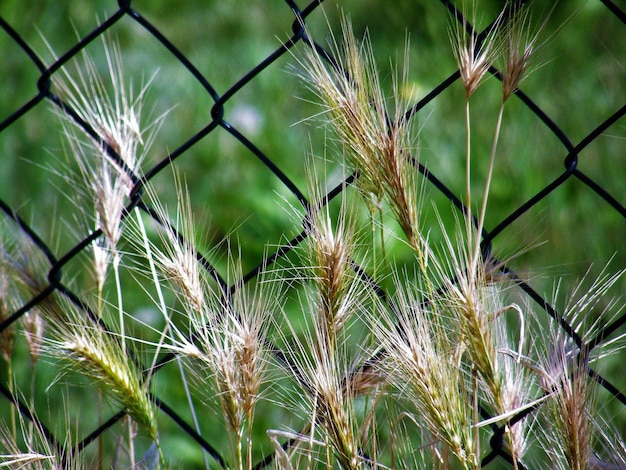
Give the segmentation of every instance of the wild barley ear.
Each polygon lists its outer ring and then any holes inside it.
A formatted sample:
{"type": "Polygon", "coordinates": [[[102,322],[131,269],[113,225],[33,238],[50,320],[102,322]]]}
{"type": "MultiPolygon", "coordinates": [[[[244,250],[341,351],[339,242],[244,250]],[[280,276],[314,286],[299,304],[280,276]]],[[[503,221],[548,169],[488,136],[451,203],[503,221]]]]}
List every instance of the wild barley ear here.
{"type": "MultiPolygon", "coordinates": [[[[7,262],[8,254],[5,250],[3,233],[0,231],[0,326],[5,327],[0,333],[0,360],[4,361],[4,368],[6,371],[6,379],[10,393],[14,392],[15,380],[12,361],[15,348],[15,339],[17,327],[15,322],[10,325],[6,325],[14,309],[14,304],[18,305],[15,295],[12,291],[7,262]]],[[[10,418],[13,434],[15,434],[16,426],[15,409],[11,406],[10,413],[10,418]]],[[[7,433],[7,437],[12,434],[7,433]]]]}
{"type": "Polygon", "coordinates": [[[318,329],[306,331],[304,340],[295,339],[295,345],[287,353],[298,371],[299,384],[302,389],[297,405],[310,422],[299,435],[308,435],[311,439],[303,439],[295,444],[294,447],[309,444],[310,448],[301,452],[326,453],[326,461],[332,461],[335,457],[342,468],[352,469],[361,468],[362,463],[358,435],[358,428],[354,411],[354,392],[345,381],[349,373],[345,365],[345,351],[340,351],[336,344],[334,351],[330,349],[327,339],[315,336],[318,329]]]}
{"type": "Polygon", "coordinates": [[[412,248],[421,255],[422,243],[418,218],[421,192],[417,187],[415,165],[416,130],[405,116],[407,105],[404,91],[408,88],[408,66],[405,62],[402,74],[395,73],[391,100],[386,95],[381,84],[370,41],[367,34],[361,42],[357,42],[348,18],[344,18],[342,24],[342,40],[340,45],[333,41],[333,52],[336,56],[336,64],[329,65],[314,48],[306,51],[302,64],[306,71],[304,78],[307,84],[321,101],[322,115],[335,135],[342,155],[349,170],[358,172],[358,185],[372,211],[382,210],[383,199],[388,203],[412,248]]]}
{"type": "MultiPolygon", "coordinates": [[[[598,431],[603,420],[599,414],[597,388],[590,375],[591,364],[614,351],[610,340],[606,345],[594,344],[603,334],[600,326],[609,323],[615,314],[623,309],[623,303],[606,299],[607,294],[626,271],[610,274],[604,270],[592,281],[591,286],[585,286],[584,279],[573,289],[565,306],[563,317],[566,324],[571,325],[567,332],[561,325],[551,325],[547,343],[537,350],[540,356],[537,372],[539,385],[551,397],[547,406],[549,424],[540,430],[543,438],[539,441],[557,468],[603,468],[592,466],[600,463],[594,453],[598,437],[611,432],[607,429],[598,431]]],[[[615,340],[622,340],[624,335],[615,340]]]]}
{"type": "Polygon", "coordinates": [[[76,162],[93,201],[96,228],[102,230],[105,239],[94,241],[94,265],[97,283],[101,291],[110,261],[119,262],[116,250],[122,232],[121,221],[127,199],[139,175],[141,165],[165,116],[161,115],[148,124],[144,124],[143,110],[145,97],[152,78],[137,93],[127,83],[119,44],[106,35],[101,38],[109,76],[102,76],[94,59],[84,49],[82,53],[82,63],[77,64],[74,70],[64,67],[53,77],[54,85],[58,88],[60,96],[82,123],[78,122],[63,109],[55,110],[61,119],[69,153],[76,162]]]}
{"type": "Polygon", "coordinates": [[[405,274],[395,273],[396,294],[393,299],[396,306],[393,313],[383,308],[372,321],[374,332],[386,354],[389,378],[403,400],[409,403],[413,410],[419,414],[437,446],[432,450],[443,455],[443,459],[455,459],[462,468],[478,468],[478,442],[472,427],[473,417],[472,405],[468,397],[473,389],[463,369],[453,359],[459,333],[454,334],[454,323],[448,322],[435,303],[424,304],[418,293],[404,283],[405,274]]]}
{"type": "MultiPolygon", "coordinates": [[[[210,282],[199,259],[194,240],[198,227],[194,225],[188,193],[176,179],[179,195],[174,225],[165,208],[152,195],[153,213],[163,224],[160,231],[161,243],[160,248],[149,242],[140,217],[137,218],[140,228],[138,247],[143,248],[152,266],[159,270],[161,275],[177,288],[183,308],[181,313],[186,319],[189,331],[184,331],[173,322],[161,298],[159,307],[165,319],[170,338],[164,333],[157,347],[170,350],[192,364],[192,376],[202,391],[207,392],[206,381],[213,381],[215,394],[206,398],[211,400],[217,397],[231,443],[232,465],[246,469],[252,464],[253,428],[256,406],[262,395],[262,387],[266,379],[269,352],[267,333],[273,314],[282,308],[277,285],[262,272],[257,280],[242,286],[243,270],[239,257],[229,252],[227,284],[232,282],[233,290],[228,290],[221,284],[210,282]]],[[[161,284],[155,270],[153,280],[156,287],[161,284]]]]}
{"type": "Polygon", "coordinates": [[[503,16],[502,11],[493,23],[486,36],[481,38],[478,34],[469,24],[476,25],[478,13],[478,0],[469,0],[470,6],[468,12],[467,1],[463,0],[462,10],[460,14],[460,19],[452,18],[453,23],[449,30],[449,34],[452,47],[466,95],[466,100],[470,99],[481,83],[490,66],[496,59],[500,51],[500,45],[498,32],[503,16]]]}
{"type": "MultiPolygon", "coordinates": [[[[121,234],[119,225],[126,195],[130,190],[130,181],[122,169],[109,159],[107,147],[119,155],[122,164],[127,164],[130,170],[136,169],[138,141],[134,130],[130,132],[124,120],[124,114],[134,114],[134,108],[123,110],[119,107],[123,104],[130,105],[126,93],[120,52],[109,54],[110,48],[115,46],[103,41],[110,74],[110,83],[114,88],[115,95],[112,99],[107,85],[99,73],[93,58],[83,51],[82,56],[82,64],[76,66],[76,70],[71,72],[66,68],[62,68],[60,74],[55,77],[55,84],[59,90],[61,98],[65,100],[81,121],[91,128],[95,135],[91,135],[62,110],[57,110],[64,126],[64,131],[71,155],[77,163],[87,186],[93,194],[98,228],[102,229],[110,248],[115,248],[121,234]]],[[[136,118],[130,118],[128,122],[136,121],[136,118]]]]}
{"type": "Polygon", "coordinates": [[[590,462],[590,468],[613,470],[617,470],[626,468],[626,441],[624,440],[623,433],[618,430],[614,429],[609,421],[600,416],[595,416],[594,421],[597,439],[597,448],[591,457],[590,462]]]}
{"type": "Polygon", "coordinates": [[[502,32],[503,38],[503,65],[502,83],[503,101],[507,101],[510,96],[516,91],[522,81],[526,77],[533,67],[537,52],[541,47],[540,38],[550,16],[557,3],[556,1],[540,25],[536,28],[532,23],[532,6],[524,4],[524,2],[512,2],[508,16],[508,20],[502,32]]]}
{"type": "Polygon", "coordinates": [[[158,442],[158,434],[156,422],[156,409],[149,395],[142,373],[129,357],[125,347],[121,343],[126,337],[105,330],[99,325],[88,320],[85,313],[64,297],[61,302],[64,318],[49,324],[53,339],[48,342],[46,349],[47,353],[68,361],[72,369],[82,371],[84,375],[100,386],[103,394],[123,406],[128,414],[153,441],[158,442]]]}
{"type": "MultiPolygon", "coordinates": [[[[8,319],[11,314],[22,304],[22,297],[31,299],[40,294],[47,286],[47,279],[44,278],[46,270],[40,251],[35,249],[26,237],[16,240],[14,245],[6,243],[6,237],[0,231],[0,324],[8,319]]],[[[31,365],[31,391],[34,390],[36,377],[34,369],[40,357],[43,340],[44,328],[44,321],[40,310],[43,305],[55,315],[59,315],[58,304],[54,293],[42,299],[40,305],[32,308],[20,318],[24,333],[31,365]]],[[[3,330],[0,335],[0,356],[6,363],[7,379],[9,390],[14,391],[13,361],[12,357],[15,345],[15,334],[17,327],[15,322],[3,330]]],[[[15,407],[11,407],[10,415],[14,436],[16,431],[15,407]]],[[[30,399],[34,400],[34,392],[30,399]]]]}
{"type": "Polygon", "coordinates": [[[161,224],[157,229],[161,243],[158,245],[150,243],[149,253],[141,234],[133,234],[132,238],[138,249],[152,259],[163,277],[176,288],[182,304],[189,315],[199,315],[206,307],[206,297],[209,282],[199,259],[196,244],[197,234],[201,232],[203,227],[198,224],[194,218],[189,191],[185,183],[178,175],[174,173],[174,185],[176,189],[176,206],[172,214],[167,209],[155,193],[153,188],[149,185],[144,188],[153,212],[161,224]]]}
{"type": "MultiPolygon", "coordinates": [[[[49,430],[44,428],[41,422],[37,420],[30,421],[20,412],[18,421],[17,430],[9,430],[6,422],[0,422],[0,468],[40,470],[55,470],[63,468],[70,470],[85,470],[94,468],[93,463],[86,452],[79,452],[75,444],[76,440],[71,434],[68,413],[64,414],[66,422],[60,427],[65,427],[64,438],[59,441],[52,441],[49,430]]],[[[26,411],[32,416],[37,416],[33,405],[29,405],[26,411]]],[[[66,400],[61,405],[64,412],[68,410],[69,404],[66,400]]],[[[59,423],[54,423],[50,426],[59,425],[59,423]]]]}
{"type": "MultiPolygon", "coordinates": [[[[306,168],[311,202],[305,220],[306,241],[297,266],[293,268],[299,282],[304,282],[305,293],[301,301],[301,308],[304,313],[304,332],[297,331],[292,318],[284,315],[284,322],[276,324],[280,340],[285,343],[285,360],[279,364],[296,382],[302,391],[295,406],[308,422],[302,431],[290,435],[298,436],[289,452],[310,460],[317,458],[339,462],[342,468],[360,468],[365,461],[360,446],[361,441],[354,406],[356,396],[373,390],[376,386],[373,372],[363,370],[351,371],[353,365],[347,343],[348,329],[361,313],[364,303],[369,296],[369,287],[359,280],[354,268],[360,257],[358,251],[360,238],[357,232],[355,212],[343,192],[337,214],[331,206],[334,202],[328,201],[325,179],[313,169],[313,161],[309,160],[306,168]]],[[[368,355],[369,347],[363,346],[363,354],[368,355]]],[[[282,454],[278,451],[277,455],[280,459],[282,454]]]]}
{"type": "Polygon", "coordinates": [[[315,285],[315,327],[321,330],[316,332],[318,338],[327,338],[331,354],[338,336],[351,318],[359,309],[361,302],[358,294],[359,284],[353,269],[356,255],[356,248],[359,242],[357,233],[354,212],[349,206],[344,192],[336,222],[331,215],[330,202],[325,199],[326,185],[319,181],[309,166],[308,176],[309,182],[309,192],[313,199],[310,211],[307,215],[308,221],[305,228],[307,235],[307,254],[304,260],[304,266],[310,267],[309,272],[303,275],[311,278],[315,285]]]}
{"type": "MultiPolygon", "coordinates": [[[[251,465],[253,442],[252,432],[257,404],[262,397],[262,386],[266,379],[269,356],[267,333],[273,315],[282,308],[271,283],[260,280],[254,287],[251,285],[241,286],[227,299],[214,293],[209,297],[205,311],[203,325],[196,324],[195,330],[202,355],[200,359],[208,365],[208,372],[214,379],[220,398],[223,414],[233,436],[234,461],[241,465],[251,465]]],[[[233,261],[233,276],[241,280],[242,273],[241,266],[237,261],[233,261]]]]}

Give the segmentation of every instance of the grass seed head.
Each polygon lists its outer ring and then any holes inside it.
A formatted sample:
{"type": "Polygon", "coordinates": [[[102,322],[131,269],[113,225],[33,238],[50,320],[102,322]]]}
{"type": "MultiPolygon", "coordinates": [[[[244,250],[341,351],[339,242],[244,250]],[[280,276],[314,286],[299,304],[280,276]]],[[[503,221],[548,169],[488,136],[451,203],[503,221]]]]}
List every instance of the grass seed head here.
{"type": "Polygon", "coordinates": [[[341,45],[333,41],[333,49],[338,64],[328,65],[315,49],[307,50],[303,65],[307,71],[305,79],[320,100],[324,115],[335,135],[351,171],[358,171],[358,184],[368,201],[374,201],[374,207],[380,207],[383,199],[387,200],[408,240],[416,247],[419,236],[418,205],[421,192],[416,187],[414,160],[416,133],[410,121],[405,115],[408,105],[403,90],[408,89],[408,45],[403,72],[395,74],[391,99],[386,96],[381,84],[368,35],[358,44],[348,19],[344,18],[342,26],[343,33],[341,45]]]}
{"type": "Polygon", "coordinates": [[[540,430],[543,437],[540,441],[557,468],[562,467],[579,469],[590,468],[599,464],[594,452],[603,431],[597,432],[603,420],[598,414],[596,389],[590,378],[591,363],[613,352],[611,340],[597,345],[590,350],[588,345],[602,335],[602,325],[607,324],[623,309],[623,303],[605,299],[609,291],[617,283],[624,271],[609,275],[604,268],[587,286],[585,277],[572,289],[565,306],[563,319],[571,327],[568,332],[560,325],[551,325],[547,342],[538,347],[539,361],[536,369],[540,387],[552,396],[548,405],[549,428],[540,430]]]}
{"type": "Polygon", "coordinates": [[[314,198],[312,208],[307,216],[309,220],[306,225],[307,235],[307,254],[304,264],[310,267],[308,275],[312,278],[315,288],[313,303],[316,307],[318,318],[315,324],[324,331],[318,332],[318,337],[325,337],[333,345],[337,336],[356,312],[361,304],[358,293],[359,285],[353,271],[358,241],[353,213],[346,200],[342,199],[336,223],[334,222],[329,205],[323,194],[325,189],[318,181],[310,181],[310,192],[314,198]]]}
{"type": "Polygon", "coordinates": [[[531,9],[529,5],[513,2],[507,23],[502,32],[503,38],[503,48],[504,70],[502,77],[503,102],[507,100],[515,91],[531,69],[537,52],[541,45],[539,40],[550,16],[550,11],[541,25],[536,28],[532,25],[531,16],[531,9]]]}
{"type": "Polygon", "coordinates": [[[500,48],[497,32],[502,18],[501,13],[493,24],[492,28],[486,36],[481,39],[473,27],[470,32],[465,31],[470,22],[475,26],[477,18],[478,2],[471,0],[471,12],[466,11],[466,1],[463,2],[462,20],[453,19],[454,23],[449,32],[454,55],[456,60],[460,75],[466,94],[466,101],[470,98],[480,85],[486,73],[499,54],[500,48]]]}
{"type": "Polygon", "coordinates": [[[467,398],[470,387],[462,369],[453,361],[455,345],[454,340],[455,336],[444,322],[443,316],[425,309],[418,295],[402,284],[399,275],[396,280],[397,292],[394,300],[397,306],[397,321],[385,310],[373,320],[375,336],[380,339],[382,346],[387,353],[387,365],[391,382],[423,418],[433,439],[444,444],[464,468],[474,468],[478,465],[472,426],[472,408],[467,398]]]}
{"type": "Polygon", "coordinates": [[[571,347],[571,342],[564,334],[558,333],[553,336],[553,346],[546,363],[541,383],[543,388],[554,395],[549,406],[549,411],[552,435],[543,442],[558,442],[555,454],[555,458],[564,457],[568,463],[568,468],[577,469],[583,469],[588,468],[593,448],[593,421],[594,407],[593,396],[588,377],[588,364],[584,355],[579,355],[571,347]]]}
{"type": "Polygon", "coordinates": [[[81,371],[101,387],[104,394],[123,406],[132,419],[156,442],[158,437],[155,408],[143,379],[142,374],[133,360],[129,359],[126,347],[121,342],[126,340],[112,332],[106,331],[99,325],[88,320],[85,313],[67,299],[62,301],[64,317],[50,323],[52,337],[46,349],[51,355],[59,357],[67,361],[70,368],[81,371]]]}
{"type": "MultiPolygon", "coordinates": [[[[122,231],[121,222],[125,206],[144,158],[164,117],[160,116],[151,123],[144,126],[142,114],[145,97],[150,81],[137,93],[127,83],[119,44],[104,35],[103,46],[108,76],[102,78],[95,60],[84,50],[82,54],[82,62],[71,72],[66,66],[53,78],[62,98],[84,124],[94,132],[95,136],[63,110],[57,110],[62,119],[68,146],[67,150],[77,163],[87,187],[93,195],[96,228],[101,229],[106,241],[106,248],[114,254],[122,231]]],[[[95,267],[97,280],[102,286],[110,256],[96,240],[94,249],[96,257],[95,267]]]]}
{"type": "Polygon", "coordinates": [[[159,234],[162,242],[160,246],[152,245],[151,250],[154,260],[164,277],[177,288],[184,308],[191,315],[200,315],[206,305],[205,295],[206,297],[207,280],[199,260],[196,245],[197,233],[201,230],[201,226],[194,219],[189,193],[186,185],[174,176],[177,196],[175,213],[173,219],[149,185],[147,188],[147,193],[151,201],[151,205],[157,216],[163,223],[159,230],[159,234]]]}

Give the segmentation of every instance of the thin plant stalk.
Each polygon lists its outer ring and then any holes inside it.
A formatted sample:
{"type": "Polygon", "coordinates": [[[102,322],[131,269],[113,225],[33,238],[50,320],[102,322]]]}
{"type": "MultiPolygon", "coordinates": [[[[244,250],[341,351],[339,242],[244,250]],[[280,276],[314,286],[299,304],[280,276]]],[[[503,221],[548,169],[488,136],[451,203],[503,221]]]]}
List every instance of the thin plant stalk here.
{"type": "MultiPolygon", "coordinates": [[[[471,125],[470,104],[470,100],[466,98],[465,105],[465,178],[465,194],[466,214],[465,213],[466,220],[466,234],[468,243],[470,243],[474,236],[474,233],[472,225],[472,215],[471,182],[471,125]]],[[[480,234],[480,231],[476,233],[480,234]]]]}
{"type": "MultiPolygon", "coordinates": [[[[467,253],[465,270],[462,266],[456,266],[456,275],[460,282],[460,291],[455,286],[451,286],[452,293],[457,292],[460,309],[452,308],[459,314],[462,325],[461,343],[467,345],[469,355],[476,363],[477,371],[490,389],[497,415],[505,413],[503,398],[502,382],[496,369],[496,350],[490,324],[495,320],[485,318],[487,306],[482,299],[481,287],[486,281],[481,251],[481,240],[486,216],[487,206],[506,99],[509,95],[505,94],[498,110],[481,203],[478,215],[477,227],[473,228],[471,188],[471,125],[470,98],[479,86],[490,65],[500,53],[500,42],[498,38],[502,26],[503,12],[496,20],[491,30],[481,43],[473,30],[468,34],[463,30],[467,23],[464,15],[463,28],[457,24],[451,33],[454,54],[458,64],[462,83],[465,89],[465,172],[466,212],[465,217],[467,253]]],[[[476,20],[476,3],[473,3],[471,15],[476,20]]],[[[512,448],[515,444],[512,435],[508,432],[512,448]]],[[[475,380],[473,394],[477,393],[477,384],[475,380]]],[[[517,468],[517,459],[513,458],[514,468],[517,468]]],[[[507,87],[510,86],[510,80],[506,79],[507,87]]],[[[453,255],[454,251],[450,246],[450,251],[453,255]]],[[[515,448],[512,455],[516,455],[515,448]]]]}
{"type": "MultiPolygon", "coordinates": [[[[502,122],[505,102],[503,101],[499,106],[492,144],[489,161],[487,168],[487,174],[484,187],[481,208],[480,207],[478,222],[474,244],[473,254],[471,259],[470,274],[472,277],[476,272],[481,255],[480,248],[481,234],[484,226],[487,208],[487,205],[495,161],[502,122]]],[[[473,284],[473,279],[469,281],[473,284]]]]}
{"type": "MultiPolygon", "coordinates": [[[[167,313],[167,309],[164,297],[158,276],[154,259],[143,220],[142,219],[140,210],[136,206],[135,211],[136,219],[139,227],[144,249],[152,277],[153,284],[157,293],[157,304],[160,311],[165,318],[165,326],[153,357],[153,361],[150,368],[147,380],[149,381],[152,373],[155,369],[156,361],[165,339],[169,332],[172,340],[174,340],[173,333],[170,333],[171,320],[167,313]]],[[[177,364],[185,392],[186,397],[196,432],[201,433],[199,422],[189,387],[181,357],[177,353],[176,358],[177,364]]],[[[202,452],[205,468],[209,468],[208,460],[206,453],[202,452]]]]}
{"type": "Polygon", "coordinates": [[[122,289],[119,269],[120,263],[120,257],[116,250],[113,255],[113,260],[112,260],[114,275],[116,289],[117,295],[117,303],[118,319],[120,327],[121,343],[122,349],[124,354],[126,354],[126,343],[125,322],[124,317],[122,289]]]}
{"type": "MultiPolygon", "coordinates": [[[[0,335],[0,360],[5,361],[7,380],[9,391],[13,396],[15,392],[14,385],[14,380],[12,362],[12,356],[14,351],[15,341],[15,323],[4,330],[0,335]]],[[[0,293],[0,323],[8,319],[10,314],[9,299],[11,298],[9,290],[9,277],[4,265],[4,256],[11,256],[5,253],[3,236],[0,232],[0,263],[0,293]]],[[[15,412],[15,406],[10,406],[10,420],[12,433],[16,436],[17,428],[17,424],[15,412]]]]}
{"type": "MultiPolygon", "coordinates": [[[[38,308],[34,308],[22,317],[22,322],[25,332],[25,338],[27,343],[30,360],[30,369],[31,373],[30,382],[30,403],[31,409],[35,409],[35,402],[36,380],[37,376],[36,371],[37,366],[40,356],[43,342],[44,326],[44,321],[40,313],[38,308]]],[[[34,423],[29,422],[29,437],[32,441],[34,430],[34,423]]]]}
{"type": "MultiPolygon", "coordinates": [[[[13,373],[13,370],[11,360],[7,364],[7,371],[8,387],[9,391],[13,396],[15,393],[13,373]]],[[[15,406],[10,406],[10,416],[11,430],[14,436],[17,435],[17,428],[16,413],[15,406]]]]}

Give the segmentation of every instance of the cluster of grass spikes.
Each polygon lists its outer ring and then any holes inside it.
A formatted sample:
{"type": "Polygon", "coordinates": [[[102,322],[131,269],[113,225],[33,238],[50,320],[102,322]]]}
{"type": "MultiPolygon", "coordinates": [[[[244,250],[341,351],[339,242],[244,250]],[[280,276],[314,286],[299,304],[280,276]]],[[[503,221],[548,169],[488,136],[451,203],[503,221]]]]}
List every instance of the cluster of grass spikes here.
{"type": "MultiPolygon", "coordinates": [[[[418,133],[407,110],[408,53],[401,71],[394,70],[391,97],[384,93],[368,37],[357,41],[346,18],[341,37],[331,43],[333,62],[311,47],[298,59],[304,80],[322,108],[318,116],[331,134],[322,171],[311,157],[306,167],[311,201],[305,219],[306,241],[296,249],[298,262],[265,271],[246,283],[239,255],[229,248],[224,279],[207,268],[197,246],[198,227],[184,180],[175,176],[177,203],[172,210],[158,199],[157,190],[145,181],[143,200],[128,214],[126,208],[141,173],[141,164],[165,116],[145,124],[142,109],[149,83],[135,93],[125,80],[120,49],[109,37],[103,41],[109,76],[103,79],[87,54],[80,65],[53,78],[64,107],[55,110],[62,123],[66,152],[79,169],[80,202],[89,227],[100,234],[89,246],[91,273],[84,303],[56,291],[2,333],[0,347],[12,396],[31,396],[29,408],[34,415],[34,371],[42,355],[63,364],[64,381],[77,376],[96,387],[99,424],[111,409],[124,412],[114,449],[99,435],[91,452],[78,448],[68,410],[64,442],[51,441],[49,432],[15,405],[0,432],[0,468],[174,468],[182,457],[165,451],[170,436],[161,433],[154,381],[165,358],[174,365],[169,377],[182,389],[195,431],[207,440],[225,444],[203,454],[204,468],[258,469],[482,468],[499,435],[501,461],[513,468],[626,468],[626,446],[601,411],[591,367],[619,351],[623,336],[591,348],[600,327],[620,312],[620,304],[605,297],[623,272],[582,280],[561,309],[562,324],[546,322],[544,311],[525,301],[491,253],[487,258],[480,246],[505,106],[532,66],[545,23],[534,26],[526,7],[510,4],[481,37],[464,21],[454,23],[449,32],[465,95],[466,139],[466,189],[462,219],[451,227],[441,226],[445,242],[436,247],[421,227],[425,190],[418,172],[418,133]],[[502,101],[497,113],[491,152],[485,159],[473,157],[471,99],[493,64],[501,64],[502,101]],[[123,270],[138,279],[153,302],[157,321],[143,324],[126,310],[123,270]],[[11,360],[19,333],[25,337],[33,379],[30,392],[15,390],[11,360]],[[330,164],[356,176],[353,187],[344,187],[339,201],[328,201],[324,172],[330,164]],[[414,256],[414,267],[396,267],[380,249],[386,237],[396,237],[414,256]],[[472,166],[487,165],[480,203],[471,200],[472,166]],[[220,431],[203,426],[207,414],[220,431]],[[139,337],[137,326],[151,334],[139,337]]],[[[4,320],[24,299],[39,295],[46,285],[47,265],[30,242],[3,231],[0,255],[0,320],[4,320]]],[[[474,20],[478,10],[474,4],[461,16],[474,20]]]]}

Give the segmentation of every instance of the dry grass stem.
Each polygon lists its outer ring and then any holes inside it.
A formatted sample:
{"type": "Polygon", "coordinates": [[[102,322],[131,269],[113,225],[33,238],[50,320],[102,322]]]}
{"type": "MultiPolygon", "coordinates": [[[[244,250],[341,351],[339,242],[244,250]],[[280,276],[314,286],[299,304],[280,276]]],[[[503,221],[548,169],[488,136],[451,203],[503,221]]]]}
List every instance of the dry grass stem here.
{"type": "MultiPolygon", "coordinates": [[[[116,248],[122,234],[122,218],[128,198],[140,171],[140,167],[164,118],[160,116],[147,126],[142,123],[143,104],[150,81],[137,93],[126,82],[121,52],[118,44],[105,35],[103,39],[103,48],[109,77],[102,77],[95,61],[86,51],[82,51],[82,62],[71,71],[64,67],[55,79],[60,94],[82,123],[76,121],[64,110],[57,111],[61,118],[68,147],[66,151],[77,163],[87,188],[92,195],[95,215],[95,227],[103,232],[104,238],[93,242],[93,263],[98,291],[101,296],[108,267],[113,262],[118,285],[119,254],[116,248]]],[[[121,295],[117,297],[121,307],[121,295]]],[[[119,322],[123,322],[122,314],[119,322]]]]}

